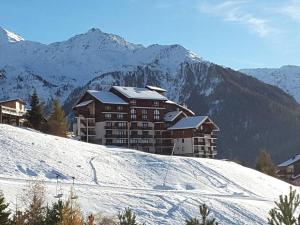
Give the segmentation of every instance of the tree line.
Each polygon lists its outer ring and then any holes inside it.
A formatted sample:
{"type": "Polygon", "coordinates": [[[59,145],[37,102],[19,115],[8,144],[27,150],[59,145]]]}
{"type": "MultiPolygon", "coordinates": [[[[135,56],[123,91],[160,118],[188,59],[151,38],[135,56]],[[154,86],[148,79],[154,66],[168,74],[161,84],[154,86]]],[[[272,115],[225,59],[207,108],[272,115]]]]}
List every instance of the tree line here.
{"type": "MultiPolygon", "coordinates": [[[[5,200],[3,193],[0,190],[0,224],[3,225],[146,225],[146,223],[139,222],[136,215],[132,209],[126,208],[115,215],[105,215],[101,213],[95,214],[90,214],[85,217],[77,201],[77,197],[73,189],[71,189],[68,198],[64,201],[59,198],[56,202],[50,204],[46,204],[45,192],[45,188],[42,182],[34,182],[29,184],[20,198],[20,209],[17,208],[13,214],[9,209],[9,205],[5,200]]],[[[189,225],[218,225],[215,218],[211,217],[211,212],[205,204],[199,205],[199,211],[200,215],[199,218],[193,217],[187,219],[182,224],[189,225]]]]}
{"type": "Polygon", "coordinates": [[[52,109],[49,117],[47,119],[44,112],[43,111],[43,107],[35,90],[34,92],[30,98],[30,109],[27,114],[26,116],[27,122],[27,126],[40,131],[50,134],[63,137],[66,137],[68,129],[68,123],[65,117],[65,115],[64,111],[61,106],[59,100],[54,100],[52,105],[52,109]]]}

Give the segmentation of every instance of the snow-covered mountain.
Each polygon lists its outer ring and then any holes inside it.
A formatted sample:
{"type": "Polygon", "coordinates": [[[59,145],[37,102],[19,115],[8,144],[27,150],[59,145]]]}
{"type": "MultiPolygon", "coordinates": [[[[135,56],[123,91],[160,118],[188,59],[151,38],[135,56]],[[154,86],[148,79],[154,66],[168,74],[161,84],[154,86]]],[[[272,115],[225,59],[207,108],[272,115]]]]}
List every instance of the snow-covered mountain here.
{"type": "Polygon", "coordinates": [[[261,68],[249,69],[245,69],[239,70],[244,73],[252,76],[266,83],[277,86],[285,91],[291,95],[299,102],[300,102],[300,66],[288,65],[286,65],[279,68],[261,68]]]}
{"type": "Polygon", "coordinates": [[[171,76],[175,76],[181,63],[186,62],[203,62],[198,56],[179,45],[153,45],[146,47],[128,42],[116,35],[104,33],[98,29],[93,28],[86,33],[73,37],[68,40],[47,45],[29,41],[24,41],[24,39],[13,33],[0,28],[0,87],[3,91],[0,94],[0,99],[14,97],[25,96],[25,101],[35,88],[45,103],[53,98],[60,98],[63,102],[70,93],[75,88],[83,85],[92,79],[102,74],[117,71],[135,71],[138,66],[150,66],[162,72],[171,76]]]}
{"type": "MultiPolygon", "coordinates": [[[[199,216],[198,205],[205,202],[211,209],[213,214],[222,225],[265,225],[269,210],[275,206],[273,200],[277,200],[279,194],[284,194],[288,192],[289,184],[229,161],[193,158],[163,156],[144,153],[132,150],[89,144],[77,141],[44,134],[20,128],[0,124],[0,190],[3,190],[12,210],[14,211],[16,198],[21,196],[23,188],[32,180],[44,180],[47,190],[47,201],[56,201],[56,174],[60,175],[58,190],[62,187],[63,198],[66,198],[73,182],[71,177],[75,175],[75,192],[85,214],[92,212],[117,213],[127,207],[133,208],[139,219],[149,225],[177,225],[184,224],[185,220],[191,216],[199,216]]],[[[22,207],[19,202],[17,207],[22,207]]]]}

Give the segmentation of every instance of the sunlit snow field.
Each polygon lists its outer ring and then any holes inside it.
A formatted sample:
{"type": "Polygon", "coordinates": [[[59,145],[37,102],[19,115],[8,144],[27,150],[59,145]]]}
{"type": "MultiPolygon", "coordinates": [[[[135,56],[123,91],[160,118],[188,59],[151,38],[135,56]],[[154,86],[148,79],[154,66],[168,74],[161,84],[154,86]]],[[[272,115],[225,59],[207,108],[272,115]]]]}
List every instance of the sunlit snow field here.
{"type": "Polygon", "coordinates": [[[60,184],[65,199],[72,185],[72,176],[75,176],[75,189],[78,201],[85,213],[94,212],[117,213],[126,207],[131,207],[138,214],[138,218],[147,224],[182,224],[190,216],[198,216],[198,204],[205,203],[211,208],[214,215],[221,224],[239,225],[266,224],[268,211],[274,206],[273,201],[281,194],[288,192],[289,184],[229,161],[153,155],[132,150],[89,144],[73,140],[47,135],[26,129],[18,128],[7,125],[0,125],[0,186],[9,202],[13,211],[15,207],[16,197],[20,195],[30,180],[43,180],[47,188],[47,200],[56,202],[56,174],[60,175],[60,184]]]}

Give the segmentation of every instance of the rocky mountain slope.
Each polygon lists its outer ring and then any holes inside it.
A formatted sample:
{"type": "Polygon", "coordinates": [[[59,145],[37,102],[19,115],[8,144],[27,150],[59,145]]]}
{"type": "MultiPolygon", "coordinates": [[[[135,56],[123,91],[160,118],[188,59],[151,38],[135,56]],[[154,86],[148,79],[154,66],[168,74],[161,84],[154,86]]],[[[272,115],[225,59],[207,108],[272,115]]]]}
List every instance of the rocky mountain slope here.
{"type": "Polygon", "coordinates": [[[287,65],[279,68],[261,68],[249,69],[245,69],[239,70],[242,72],[252,76],[266,83],[277,86],[285,91],[291,95],[299,102],[300,102],[300,66],[287,65]]]}
{"type": "Polygon", "coordinates": [[[267,224],[268,211],[275,206],[274,202],[280,194],[288,193],[289,184],[233,162],[220,160],[162,156],[144,153],[128,149],[100,146],[44,134],[28,130],[0,124],[0,186],[9,202],[13,213],[18,199],[18,207],[22,207],[21,196],[29,181],[42,180],[46,187],[46,196],[48,201],[58,201],[55,197],[58,193],[63,195],[62,199],[66,199],[72,186],[72,177],[75,176],[75,183],[74,190],[84,214],[100,212],[111,215],[115,214],[127,207],[132,208],[137,214],[139,219],[149,225],[182,225],[188,217],[199,217],[199,204],[204,203],[210,207],[214,216],[223,225],[263,225],[267,224]],[[56,177],[59,173],[59,183],[57,187],[56,177]]]}
{"type": "Polygon", "coordinates": [[[70,112],[74,103],[86,89],[105,89],[113,85],[143,86],[147,84],[160,86],[168,90],[168,98],[181,103],[185,103],[198,114],[209,114],[217,122],[221,129],[219,144],[219,157],[237,158],[252,164],[258,151],[263,148],[267,148],[274,156],[277,161],[288,158],[297,151],[300,145],[300,141],[297,134],[300,133],[300,111],[298,103],[290,96],[278,88],[267,84],[233,70],[205,61],[190,51],[179,45],[152,45],[147,47],[130,43],[116,35],[104,33],[98,29],[92,29],[85,34],[75,36],[66,41],[45,45],[40,43],[25,41],[21,38],[11,39],[11,32],[1,36],[0,47],[0,98],[22,97],[26,100],[35,88],[46,105],[54,98],[60,98],[64,104],[66,111],[70,112]]]}

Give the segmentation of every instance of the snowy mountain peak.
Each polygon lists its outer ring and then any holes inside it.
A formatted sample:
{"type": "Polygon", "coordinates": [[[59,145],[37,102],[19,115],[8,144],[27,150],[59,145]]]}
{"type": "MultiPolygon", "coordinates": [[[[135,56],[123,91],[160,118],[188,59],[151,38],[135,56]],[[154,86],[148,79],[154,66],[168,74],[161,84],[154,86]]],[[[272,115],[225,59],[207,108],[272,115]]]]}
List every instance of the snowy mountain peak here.
{"type": "Polygon", "coordinates": [[[16,34],[1,27],[0,28],[0,44],[12,43],[15,42],[24,41],[24,39],[20,36],[16,34]]]}

